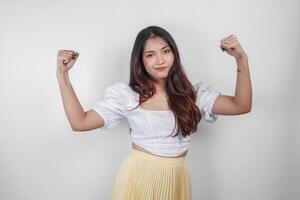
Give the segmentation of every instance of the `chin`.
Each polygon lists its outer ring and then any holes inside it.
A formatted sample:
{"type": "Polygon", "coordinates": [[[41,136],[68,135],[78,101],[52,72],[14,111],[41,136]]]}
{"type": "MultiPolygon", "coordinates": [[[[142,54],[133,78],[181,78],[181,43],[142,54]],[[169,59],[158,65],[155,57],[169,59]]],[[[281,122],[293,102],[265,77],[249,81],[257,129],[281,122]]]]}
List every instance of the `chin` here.
{"type": "Polygon", "coordinates": [[[157,76],[154,78],[160,80],[158,79],[163,80],[167,79],[168,76],[167,75],[163,75],[161,76],[157,76]]]}

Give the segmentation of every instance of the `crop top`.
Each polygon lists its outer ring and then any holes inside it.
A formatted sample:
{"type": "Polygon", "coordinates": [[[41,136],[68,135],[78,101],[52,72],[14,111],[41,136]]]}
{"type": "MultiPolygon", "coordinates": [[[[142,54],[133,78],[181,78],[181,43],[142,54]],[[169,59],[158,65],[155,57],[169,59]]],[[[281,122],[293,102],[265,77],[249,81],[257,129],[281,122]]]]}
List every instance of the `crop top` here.
{"type": "MultiPolygon", "coordinates": [[[[174,131],[175,121],[175,117],[172,111],[168,110],[151,110],[145,109],[140,106],[135,109],[139,102],[139,94],[134,91],[126,82],[118,82],[105,89],[103,99],[96,102],[92,108],[95,111],[104,119],[104,125],[99,129],[109,129],[115,126],[125,117],[128,121],[133,142],[155,155],[167,157],[175,157],[188,150],[191,137],[188,135],[184,138],[180,130],[179,133],[176,137],[171,137],[177,133],[177,126],[174,131]]],[[[216,121],[218,116],[217,114],[212,113],[212,107],[217,97],[221,93],[212,89],[211,85],[202,81],[194,85],[197,92],[197,97],[196,104],[200,109],[203,120],[211,123],[216,121]]]]}

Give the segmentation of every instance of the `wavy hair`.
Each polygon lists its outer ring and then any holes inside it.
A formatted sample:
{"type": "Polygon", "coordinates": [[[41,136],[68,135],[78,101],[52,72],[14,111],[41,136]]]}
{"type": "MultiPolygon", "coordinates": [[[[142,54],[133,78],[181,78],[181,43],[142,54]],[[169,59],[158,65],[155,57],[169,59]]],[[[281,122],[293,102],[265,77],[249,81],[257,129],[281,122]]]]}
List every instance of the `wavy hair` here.
{"type": "Polygon", "coordinates": [[[175,117],[176,122],[173,130],[171,134],[174,132],[176,125],[178,128],[176,133],[173,137],[177,136],[180,129],[184,138],[197,130],[197,125],[201,119],[201,113],[196,103],[196,92],[193,86],[188,79],[181,63],[181,62],[177,46],[174,39],[167,31],[160,27],[156,26],[150,26],[140,31],[136,37],[131,55],[130,68],[130,78],[129,85],[135,92],[139,94],[139,104],[134,109],[141,105],[144,102],[155,94],[155,88],[153,83],[154,79],[148,73],[145,68],[143,61],[143,54],[145,43],[149,38],[161,37],[169,45],[174,55],[174,61],[172,66],[170,69],[166,82],[166,92],[169,106],[175,117]]]}

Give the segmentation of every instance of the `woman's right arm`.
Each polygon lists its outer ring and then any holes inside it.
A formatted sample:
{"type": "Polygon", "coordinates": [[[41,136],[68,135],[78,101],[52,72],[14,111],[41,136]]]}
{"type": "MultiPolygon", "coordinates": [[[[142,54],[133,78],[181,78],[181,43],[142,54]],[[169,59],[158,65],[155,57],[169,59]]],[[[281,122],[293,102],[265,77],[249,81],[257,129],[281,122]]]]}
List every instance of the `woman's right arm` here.
{"type": "Polygon", "coordinates": [[[69,70],[74,64],[79,55],[80,54],[76,52],[71,50],[59,50],[57,57],[57,70],[56,74],[61,94],[64,109],[72,130],[77,131],[86,131],[91,130],[102,127],[104,125],[104,121],[102,117],[92,110],[85,112],[82,107],[78,99],[70,81],[68,73],[69,70]]]}

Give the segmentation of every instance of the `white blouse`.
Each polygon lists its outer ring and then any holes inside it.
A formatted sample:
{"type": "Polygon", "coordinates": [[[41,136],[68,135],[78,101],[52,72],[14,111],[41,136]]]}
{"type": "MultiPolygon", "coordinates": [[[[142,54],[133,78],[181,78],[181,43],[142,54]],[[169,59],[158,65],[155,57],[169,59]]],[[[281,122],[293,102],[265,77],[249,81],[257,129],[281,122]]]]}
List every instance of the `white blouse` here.
{"type": "MultiPolygon", "coordinates": [[[[119,82],[110,86],[105,89],[103,99],[95,103],[92,109],[98,113],[104,119],[104,125],[99,129],[109,129],[115,126],[124,118],[128,119],[133,142],[152,153],[156,155],[168,157],[174,157],[180,155],[188,149],[191,138],[190,136],[183,137],[180,130],[178,135],[175,138],[169,135],[176,135],[177,126],[173,132],[175,124],[175,117],[171,110],[151,110],[145,109],[140,106],[135,109],[139,102],[139,94],[134,91],[127,83],[119,82]]],[[[217,97],[221,93],[212,89],[211,85],[202,81],[194,85],[194,87],[197,91],[197,99],[196,103],[200,110],[202,115],[202,119],[208,122],[216,122],[218,115],[212,113],[212,107],[217,97]]]]}

